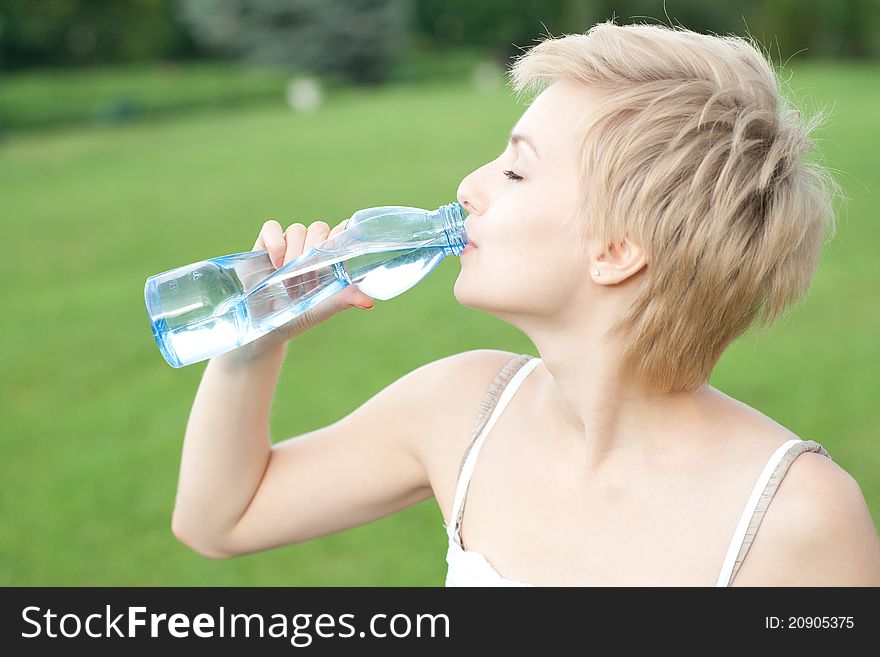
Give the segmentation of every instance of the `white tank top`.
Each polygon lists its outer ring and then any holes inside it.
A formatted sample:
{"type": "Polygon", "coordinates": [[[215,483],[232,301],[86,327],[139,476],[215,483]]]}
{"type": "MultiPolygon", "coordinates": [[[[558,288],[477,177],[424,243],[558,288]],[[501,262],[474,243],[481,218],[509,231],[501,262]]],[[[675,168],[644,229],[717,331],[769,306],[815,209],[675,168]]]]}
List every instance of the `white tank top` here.
{"type": "MultiPolygon", "coordinates": [[[[463,547],[460,529],[466,494],[481,446],[497,420],[525,378],[542,360],[523,353],[512,359],[497,376],[483,400],[472,439],[461,464],[449,524],[444,523],[448,539],[446,586],[535,586],[529,583],[503,577],[483,554],[463,547]]],[[[766,510],[789,466],[800,453],[807,451],[817,452],[831,459],[828,452],[815,441],[795,438],[783,442],[771,455],[759,476],[746,503],[729,545],[716,582],[717,587],[729,586],[746,555],[766,510]]]]}

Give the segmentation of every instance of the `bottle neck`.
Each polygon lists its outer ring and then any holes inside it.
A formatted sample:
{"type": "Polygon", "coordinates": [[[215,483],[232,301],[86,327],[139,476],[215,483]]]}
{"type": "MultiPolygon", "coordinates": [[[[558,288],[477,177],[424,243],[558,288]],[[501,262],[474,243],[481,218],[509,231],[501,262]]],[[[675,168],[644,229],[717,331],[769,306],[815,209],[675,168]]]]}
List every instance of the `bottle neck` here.
{"type": "Polygon", "coordinates": [[[459,256],[467,244],[468,240],[464,225],[466,215],[462,206],[458,202],[453,202],[442,206],[437,209],[435,214],[439,216],[444,231],[446,235],[451,252],[459,256]]]}

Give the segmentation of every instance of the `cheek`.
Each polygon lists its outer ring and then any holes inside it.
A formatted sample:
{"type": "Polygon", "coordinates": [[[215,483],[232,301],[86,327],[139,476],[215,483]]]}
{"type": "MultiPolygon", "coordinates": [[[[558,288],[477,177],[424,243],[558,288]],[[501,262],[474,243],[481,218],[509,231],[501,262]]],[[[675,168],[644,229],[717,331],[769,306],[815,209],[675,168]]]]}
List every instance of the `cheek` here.
{"type": "Polygon", "coordinates": [[[546,208],[547,204],[538,202],[528,203],[524,202],[517,206],[510,203],[507,207],[495,206],[490,217],[488,214],[478,230],[480,247],[474,252],[471,260],[486,264],[493,263],[506,268],[529,269],[541,263],[570,258],[575,245],[562,219],[554,214],[554,208],[546,208]],[[527,208],[540,208],[533,212],[527,208]]]}
{"type": "Polygon", "coordinates": [[[535,241],[498,244],[492,243],[461,258],[461,268],[452,293],[461,305],[494,314],[509,321],[518,316],[548,316],[570,312],[577,299],[582,298],[583,276],[578,265],[570,257],[571,247],[565,252],[559,242],[544,233],[529,236],[535,241]]]}
{"type": "Polygon", "coordinates": [[[506,244],[516,265],[525,268],[544,267],[568,258],[567,252],[572,246],[568,238],[561,228],[560,223],[553,217],[545,215],[538,215],[532,217],[512,231],[506,244]]]}
{"type": "Polygon", "coordinates": [[[510,229],[496,234],[482,234],[482,243],[478,248],[461,256],[461,273],[468,280],[504,296],[529,293],[545,289],[551,294],[560,288],[567,286],[577,266],[573,259],[574,245],[560,233],[536,224],[511,225],[510,229]]]}

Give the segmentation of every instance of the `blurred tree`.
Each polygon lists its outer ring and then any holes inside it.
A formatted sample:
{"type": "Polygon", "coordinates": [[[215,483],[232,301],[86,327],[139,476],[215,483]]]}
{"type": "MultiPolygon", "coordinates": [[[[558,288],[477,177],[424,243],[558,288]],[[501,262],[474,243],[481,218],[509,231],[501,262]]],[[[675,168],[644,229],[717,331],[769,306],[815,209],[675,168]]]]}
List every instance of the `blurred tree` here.
{"type": "Polygon", "coordinates": [[[768,3],[754,3],[754,24],[773,44],[778,51],[777,55],[787,56],[806,49],[805,55],[827,55],[853,57],[864,57],[880,54],[880,0],[776,0],[768,3]]]}
{"type": "Polygon", "coordinates": [[[416,0],[416,18],[417,28],[433,45],[441,48],[465,45],[481,48],[500,63],[521,52],[520,47],[530,46],[548,30],[554,34],[566,25],[565,18],[573,3],[569,0],[521,0],[513,4],[507,0],[416,0]]]}
{"type": "Polygon", "coordinates": [[[411,0],[181,0],[180,17],[191,27],[194,37],[200,42],[221,52],[230,53],[258,62],[284,64],[317,73],[338,73],[356,83],[371,84],[383,82],[399,54],[408,45],[411,26],[411,0]]]}
{"type": "Polygon", "coordinates": [[[880,0],[726,0],[710,3],[701,0],[441,0],[0,0],[0,67],[9,68],[40,66],[76,66],[162,59],[182,59],[201,55],[199,44],[211,47],[212,53],[290,65],[318,72],[339,72],[358,82],[380,82],[412,37],[422,49],[432,53],[459,46],[471,46],[491,54],[502,65],[547,34],[581,33],[597,22],[614,17],[618,23],[653,22],[680,24],[700,32],[751,34],[781,63],[796,53],[799,58],[823,56],[870,57],[880,56],[880,0]]]}
{"type": "Polygon", "coordinates": [[[416,0],[416,27],[420,39],[430,47],[439,48],[467,45],[483,48],[502,63],[531,45],[548,31],[554,36],[585,32],[596,22],[615,18],[617,23],[650,22],[679,25],[698,31],[720,34],[751,34],[781,63],[794,54],[806,49],[802,56],[839,56],[864,57],[880,55],[880,0],[744,0],[708,3],[703,0],[521,0],[513,4],[507,0],[416,0]]]}
{"type": "Polygon", "coordinates": [[[173,17],[173,0],[27,0],[0,0],[0,64],[5,68],[21,68],[31,66],[79,66],[122,61],[140,61],[164,58],[181,58],[193,54],[193,42],[173,17]]]}

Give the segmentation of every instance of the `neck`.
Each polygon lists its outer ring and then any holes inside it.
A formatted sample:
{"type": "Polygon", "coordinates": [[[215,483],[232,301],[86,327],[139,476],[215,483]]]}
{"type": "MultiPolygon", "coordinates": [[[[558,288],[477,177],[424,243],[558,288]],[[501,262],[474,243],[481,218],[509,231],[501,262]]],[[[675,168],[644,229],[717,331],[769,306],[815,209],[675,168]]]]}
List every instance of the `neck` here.
{"type": "Polygon", "coordinates": [[[707,384],[693,392],[661,393],[642,380],[625,378],[618,372],[624,345],[604,335],[607,323],[586,324],[582,321],[570,323],[571,329],[555,324],[551,330],[532,327],[528,332],[543,362],[536,373],[543,407],[551,409],[553,435],[562,437],[567,452],[574,455],[579,475],[594,481],[602,474],[631,471],[641,463],[650,468],[688,456],[706,440],[708,402],[716,391],[707,384]]]}

